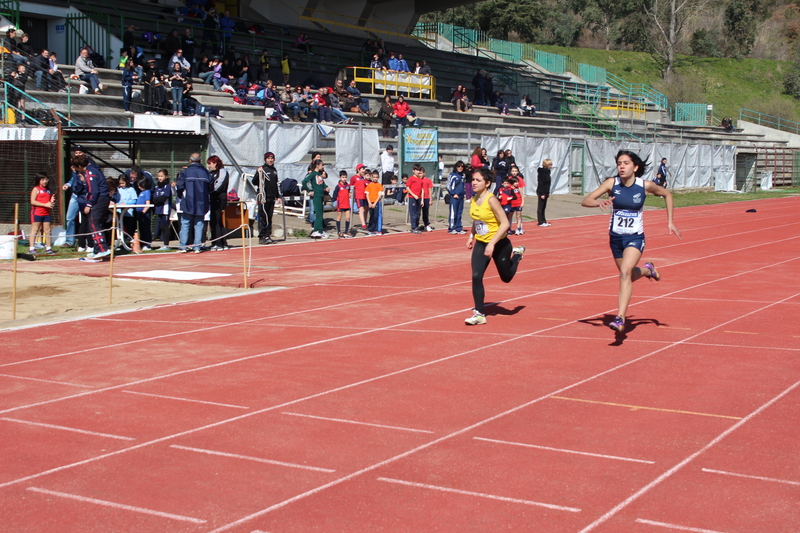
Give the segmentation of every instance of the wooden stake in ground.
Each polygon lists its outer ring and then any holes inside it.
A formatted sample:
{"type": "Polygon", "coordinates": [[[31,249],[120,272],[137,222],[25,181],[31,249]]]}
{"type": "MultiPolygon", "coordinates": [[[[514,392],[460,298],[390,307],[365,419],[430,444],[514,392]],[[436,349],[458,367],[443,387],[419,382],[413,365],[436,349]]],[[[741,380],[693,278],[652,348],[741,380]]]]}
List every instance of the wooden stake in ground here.
{"type": "Polygon", "coordinates": [[[16,320],[16,300],[17,278],[17,250],[18,246],[19,224],[18,218],[19,210],[19,204],[15,202],[14,215],[14,226],[13,249],[13,266],[12,289],[12,320],[16,320]]]}
{"type": "Polygon", "coordinates": [[[109,282],[109,306],[112,305],[113,277],[114,258],[115,254],[116,240],[116,216],[113,216],[112,219],[111,238],[110,259],[109,282]]]}

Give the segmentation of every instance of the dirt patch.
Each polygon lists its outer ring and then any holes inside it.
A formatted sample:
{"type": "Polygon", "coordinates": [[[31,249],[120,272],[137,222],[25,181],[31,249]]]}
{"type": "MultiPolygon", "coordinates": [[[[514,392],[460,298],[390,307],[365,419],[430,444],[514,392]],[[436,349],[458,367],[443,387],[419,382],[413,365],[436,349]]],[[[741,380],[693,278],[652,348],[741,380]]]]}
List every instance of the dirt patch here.
{"type": "Polygon", "coordinates": [[[242,290],[232,288],[146,280],[114,279],[111,304],[109,304],[109,279],[51,273],[41,274],[17,272],[17,285],[16,320],[12,322],[12,272],[2,271],[0,275],[0,286],[4,288],[0,293],[0,327],[10,327],[34,323],[56,318],[65,318],[182,301],[204,296],[227,294],[242,290]]]}

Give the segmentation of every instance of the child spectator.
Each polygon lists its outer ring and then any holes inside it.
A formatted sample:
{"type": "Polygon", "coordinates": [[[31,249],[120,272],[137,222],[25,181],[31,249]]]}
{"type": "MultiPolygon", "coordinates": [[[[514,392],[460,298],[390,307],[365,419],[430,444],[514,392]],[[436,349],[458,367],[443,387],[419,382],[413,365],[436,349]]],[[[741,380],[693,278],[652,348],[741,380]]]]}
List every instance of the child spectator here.
{"type": "Polygon", "coordinates": [[[422,169],[421,189],[422,195],[421,199],[422,219],[423,220],[424,230],[429,232],[434,230],[430,224],[429,216],[429,212],[431,204],[433,184],[432,180],[426,175],[424,167],[422,169]]]}
{"type": "MultiPolygon", "coordinates": [[[[512,203],[516,198],[514,191],[508,178],[504,178],[499,189],[497,195],[500,201],[501,206],[508,217],[509,221],[512,219],[513,213],[512,203]]],[[[513,233],[509,227],[508,234],[513,233]]]]}
{"type": "Polygon", "coordinates": [[[422,232],[418,228],[419,224],[422,190],[422,181],[424,170],[419,164],[415,164],[413,168],[413,175],[406,181],[407,189],[411,226],[410,232],[417,234],[422,232]]]}
{"type": "Polygon", "coordinates": [[[366,230],[367,228],[365,216],[368,203],[366,197],[365,189],[367,184],[365,177],[366,169],[365,165],[359,163],[356,167],[356,175],[352,176],[349,184],[354,191],[355,207],[355,211],[358,212],[362,230],[366,230]]]}
{"type": "Polygon", "coordinates": [[[29,254],[36,254],[34,242],[40,232],[44,235],[46,248],[44,252],[51,256],[55,254],[51,247],[51,227],[52,217],[51,212],[54,205],[54,200],[53,195],[49,188],[49,176],[45,173],[37,173],[34,180],[36,184],[31,193],[30,199],[32,207],[31,220],[32,224],[31,229],[29,254]]]}
{"type": "Polygon", "coordinates": [[[142,176],[138,180],[137,185],[141,191],[138,196],[136,204],[145,206],[135,208],[135,214],[141,241],[144,245],[141,251],[150,251],[152,242],[151,221],[152,212],[150,207],[151,203],[151,193],[147,179],[142,176]]]}
{"type": "Polygon", "coordinates": [[[347,172],[343,170],[339,174],[339,181],[335,188],[332,196],[334,203],[334,207],[337,211],[336,226],[339,238],[350,238],[353,236],[349,233],[351,217],[350,196],[350,192],[351,188],[347,179],[347,172]],[[343,213],[345,217],[345,232],[341,233],[341,220],[343,213]]]}
{"type": "Polygon", "coordinates": [[[524,202],[524,196],[521,194],[517,178],[510,176],[507,178],[515,197],[511,202],[511,212],[509,215],[509,232],[520,235],[519,231],[522,223],[521,216],[522,207],[524,202]],[[516,231],[513,228],[513,218],[516,214],[517,218],[517,223],[518,227],[516,231]]]}
{"type": "MultiPolygon", "coordinates": [[[[130,185],[128,177],[123,174],[118,177],[118,193],[120,198],[119,203],[123,205],[136,205],[137,197],[136,191],[130,185]]],[[[122,233],[122,238],[129,242],[132,237],[136,227],[136,219],[134,215],[133,208],[129,208],[124,210],[121,218],[123,235],[122,233]]]]}
{"type": "Polygon", "coordinates": [[[407,185],[409,178],[408,174],[402,174],[401,181],[395,194],[395,197],[398,201],[400,205],[406,205],[407,185]]]}
{"type": "Polygon", "coordinates": [[[371,181],[366,187],[366,191],[370,215],[368,227],[368,236],[377,236],[382,235],[382,224],[378,222],[381,215],[382,204],[381,200],[384,195],[384,190],[383,186],[380,182],[380,175],[378,171],[371,172],[371,181]]]}
{"type": "Polygon", "coordinates": [[[450,208],[449,219],[449,233],[462,235],[467,233],[463,229],[463,212],[465,188],[464,186],[466,175],[465,164],[461,161],[457,161],[447,180],[447,190],[450,197],[449,204],[450,208]]]}
{"type": "Polygon", "coordinates": [[[160,236],[162,240],[162,251],[170,250],[169,245],[171,234],[170,213],[172,205],[172,186],[169,180],[167,169],[161,169],[157,175],[157,182],[154,188],[152,198],[152,202],[154,206],[154,210],[157,215],[157,226],[160,230],[160,236]]]}
{"type": "Polygon", "coordinates": [[[517,189],[520,198],[518,199],[519,208],[515,210],[517,219],[517,226],[515,232],[516,235],[520,235],[525,234],[522,225],[522,213],[525,203],[525,183],[524,178],[519,169],[516,165],[512,165],[511,168],[509,177],[516,180],[515,189],[517,189]]]}

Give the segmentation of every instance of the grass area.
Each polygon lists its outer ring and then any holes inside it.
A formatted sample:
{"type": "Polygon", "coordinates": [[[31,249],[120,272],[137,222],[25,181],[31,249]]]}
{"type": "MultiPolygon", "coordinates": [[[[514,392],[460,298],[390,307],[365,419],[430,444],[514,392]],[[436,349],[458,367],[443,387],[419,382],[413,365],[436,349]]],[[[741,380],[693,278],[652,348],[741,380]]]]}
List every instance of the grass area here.
{"type": "MultiPolygon", "coordinates": [[[[673,194],[675,207],[686,207],[717,204],[769,198],[777,198],[796,195],[800,194],[800,189],[783,189],[751,193],[740,193],[702,192],[680,193],[673,194]]],[[[645,205],[656,207],[664,207],[666,202],[661,198],[647,195],[645,205]]]]}
{"type": "MultiPolygon", "coordinates": [[[[770,113],[770,109],[781,107],[788,108],[796,118],[800,115],[800,103],[789,96],[781,94],[785,74],[793,68],[791,62],[755,59],[706,58],[678,55],[676,62],[676,71],[698,85],[697,90],[702,100],[693,103],[714,104],[714,115],[719,118],[729,116],[738,119],[741,108],[770,113]]],[[[647,53],[536,45],[538,49],[568,56],[579,62],[601,67],[631,83],[643,83],[658,89],[662,82],[661,76],[656,64],[647,53]]]]}

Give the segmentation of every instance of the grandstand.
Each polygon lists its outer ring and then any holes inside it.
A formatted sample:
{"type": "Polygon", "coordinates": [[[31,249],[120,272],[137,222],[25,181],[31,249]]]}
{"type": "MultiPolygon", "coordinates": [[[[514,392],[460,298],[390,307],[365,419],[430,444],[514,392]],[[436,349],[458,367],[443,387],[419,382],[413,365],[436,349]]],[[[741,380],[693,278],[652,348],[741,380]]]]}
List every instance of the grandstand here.
{"type": "MultiPolygon", "coordinates": [[[[255,11],[247,10],[248,19],[233,18],[247,27],[255,22],[263,33],[234,32],[231,42],[239,54],[248,53],[254,61],[263,48],[270,51],[272,78],[280,82],[280,57],[287,52],[290,57],[292,83],[333,86],[336,77],[353,78],[353,68],[365,65],[364,39],[385,37],[392,52],[403,54],[410,63],[426,58],[435,78],[435,98],[408,98],[409,103],[426,127],[438,128],[440,152],[446,165],[467,157],[483,136],[565,137],[578,144],[589,138],[648,143],[735,145],[741,157],[758,158],[758,169],[774,169],[776,185],[790,184],[795,174],[794,151],[788,139],[771,135],[768,128],[755,132],[736,130],[730,133],[714,125],[688,125],[670,122],[668,113],[661,101],[627,95],[614,86],[590,84],[573,74],[552,72],[530,61],[512,62],[495,53],[464,54],[440,49],[439,39],[430,38],[430,27],[412,36],[389,31],[385,35],[367,30],[348,35],[334,32],[339,29],[311,11],[298,18],[297,25],[278,24],[262,18],[255,11]],[[493,73],[497,89],[504,93],[512,108],[523,94],[530,94],[538,109],[537,117],[523,117],[514,111],[502,117],[495,108],[475,105],[471,113],[456,112],[449,100],[452,90],[460,83],[471,89],[471,80],[478,68],[493,73]],[[296,34],[308,33],[315,53],[309,54],[294,47],[296,34]]],[[[167,62],[158,46],[144,39],[144,32],[159,33],[163,38],[171,29],[193,28],[198,41],[202,33],[195,20],[177,13],[174,8],[145,2],[110,0],[80,0],[71,2],[65,25],[64,50],[57,49],[65,75],[73,70],[72,61],[81,46],[90,45],[105,57],[106,66],[117,64],[123,28],[134,23],[136,44],[144,49],[145,57],[167,62]]],[[[90,127],[132,127],[132,117],[122,113],[121,71],[99,68],[101,80],[109,86],[103,95],[79,94],[75,84],[67,94],[26,90],[30,108],[52,108],[62,114],[62,123],[90,127]]],[[[264,107],[236,104],[230,94],[214,92],[211,85],[195,84],[195,97],[201,104],[217,107],[226,123],[264,122],[264,107]]],[[[359,84],[363,94],[376,110],[383,94],[368,84],[359,84]]],[[[326,157],[334,152],[336,133],[320,139],[316,147],[326,157]]],[[[380,128],[381,120],[345,111],[346,115],[368,128],[380,128]]],[[[63,10],[64,1],[42,0],[37,11],[52,13],[58,7],[63,10]]],[[[134,98],[133,112],[142,111],[141,102],[134,98]]],[[[382,148],[393,139],[380,138],[382,148]]],[[[31,4],[25,6],[33,11],[26,16],[36,18],[31,4]]],[[[581,172],[572,172],[577,181],[581,172]]]]}

